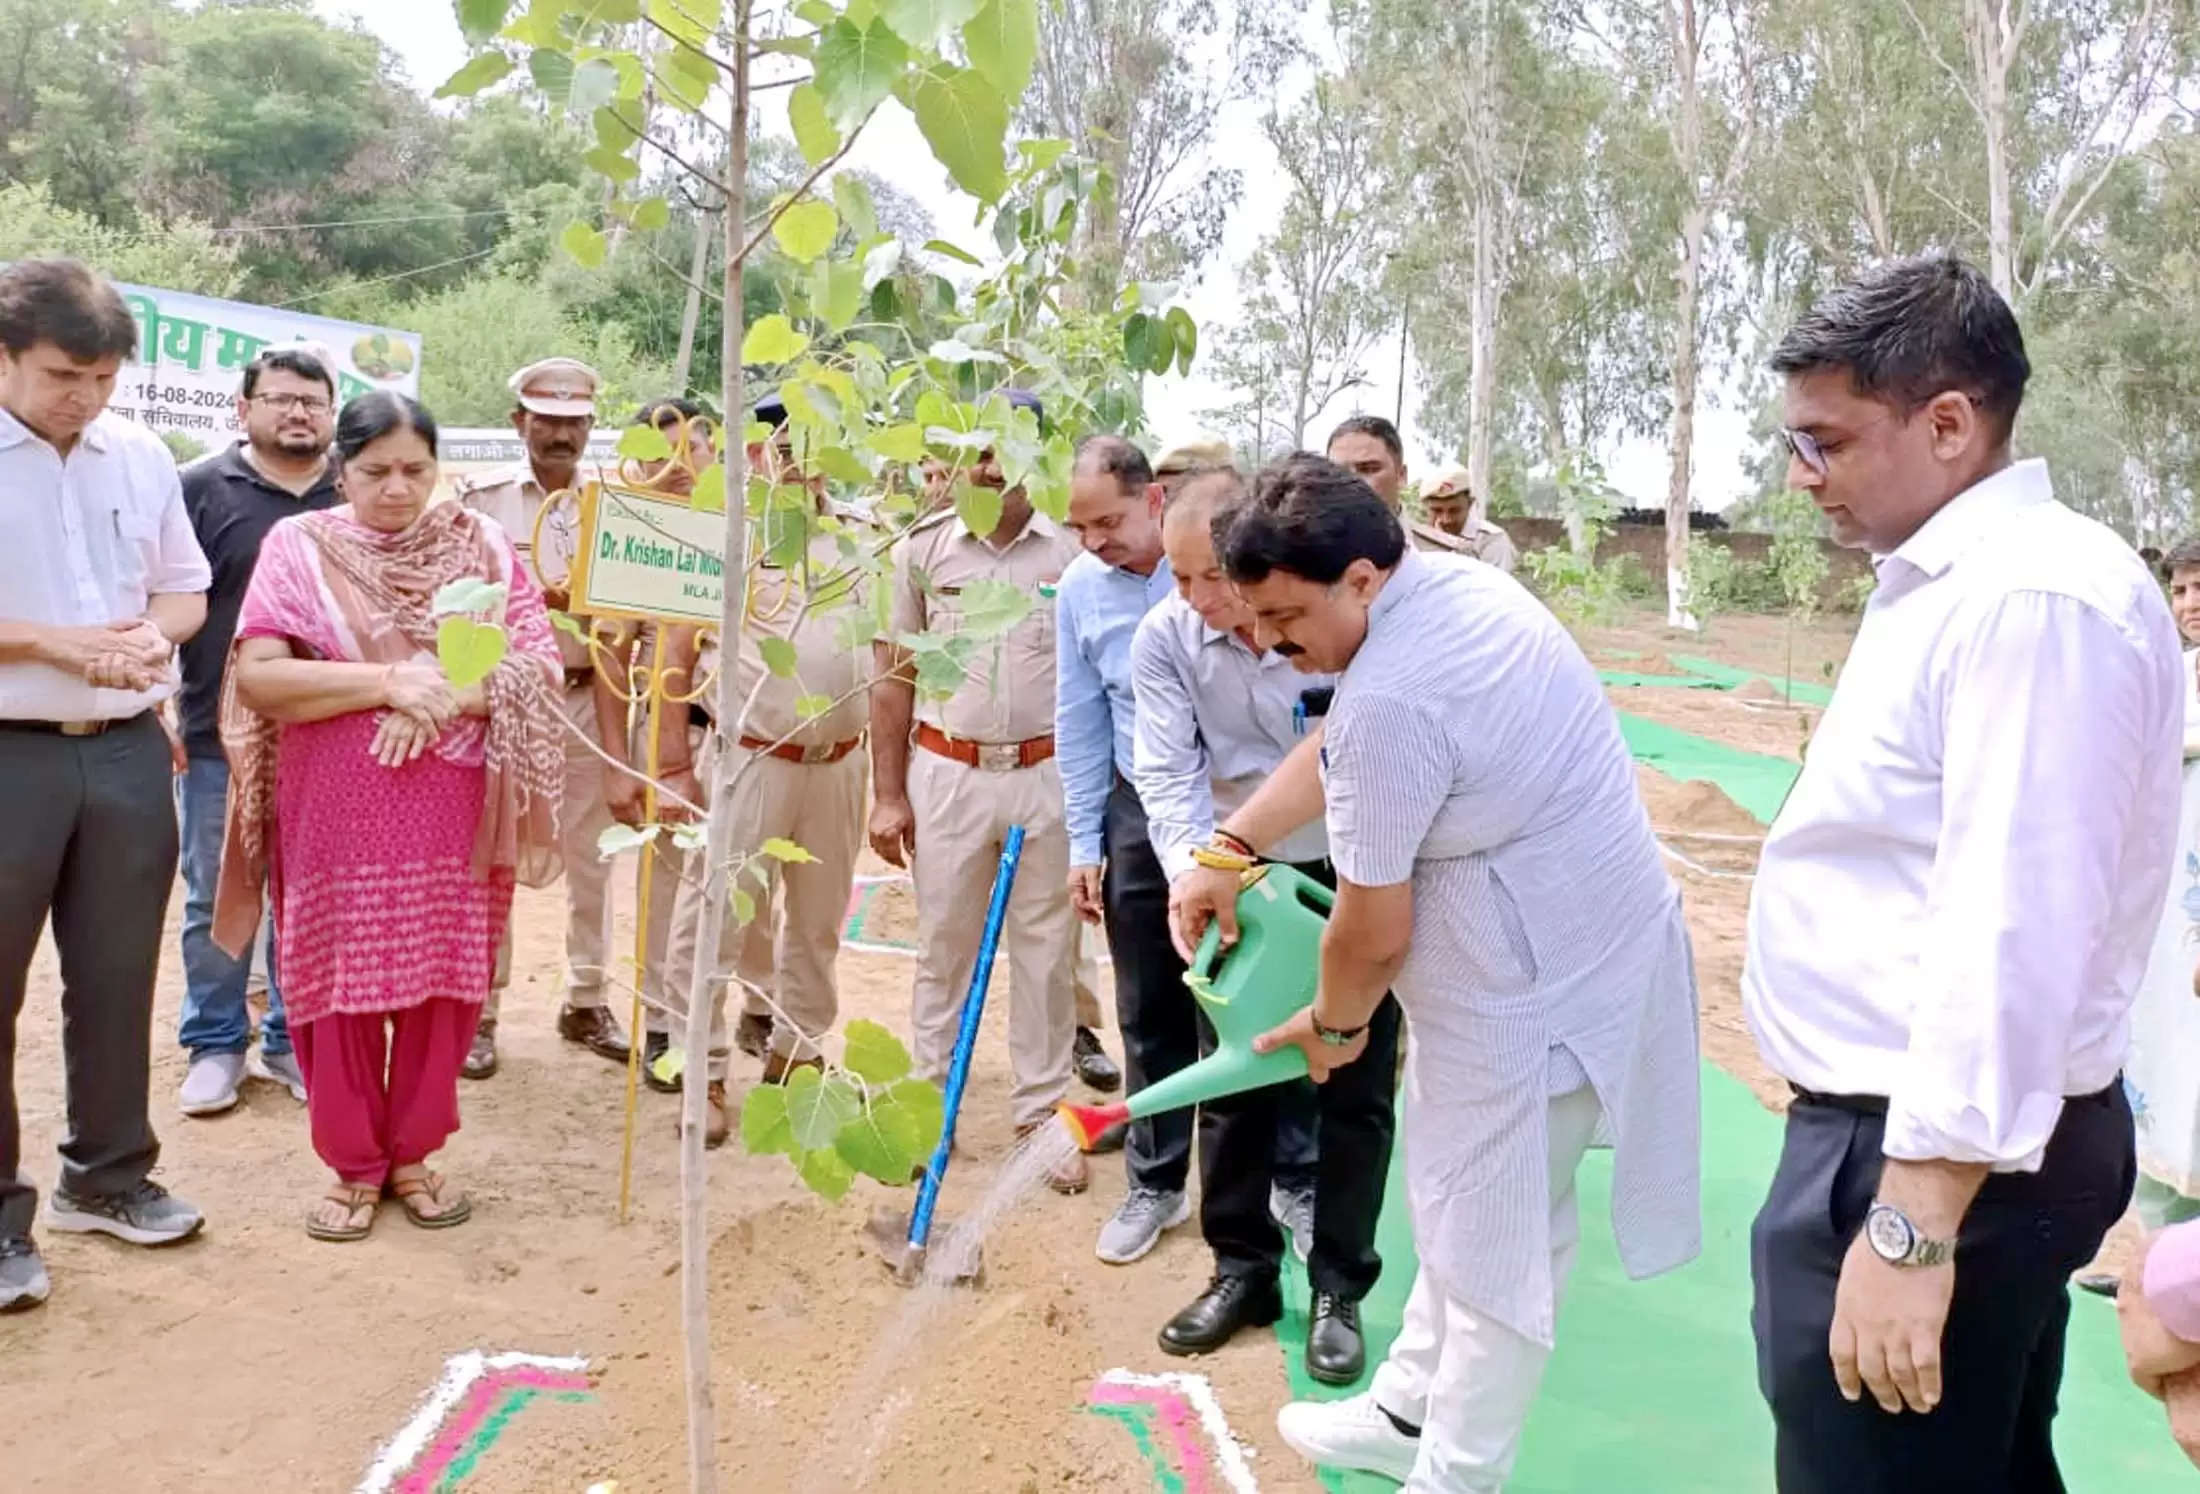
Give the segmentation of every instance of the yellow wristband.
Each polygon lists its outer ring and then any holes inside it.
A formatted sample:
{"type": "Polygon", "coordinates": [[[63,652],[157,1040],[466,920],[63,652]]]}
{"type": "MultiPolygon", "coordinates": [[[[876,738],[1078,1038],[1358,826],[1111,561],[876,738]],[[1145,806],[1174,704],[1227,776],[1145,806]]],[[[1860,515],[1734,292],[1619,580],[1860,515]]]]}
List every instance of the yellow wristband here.
{"type": "Polygon", "coordinates": [[[1255,864],[1250,858],[1230,852],[1209,847],[1200,847],[1193,850],[1191,854],[1196,864],[1210,869],[1240,873],[1252,870],[1255,864]]]}

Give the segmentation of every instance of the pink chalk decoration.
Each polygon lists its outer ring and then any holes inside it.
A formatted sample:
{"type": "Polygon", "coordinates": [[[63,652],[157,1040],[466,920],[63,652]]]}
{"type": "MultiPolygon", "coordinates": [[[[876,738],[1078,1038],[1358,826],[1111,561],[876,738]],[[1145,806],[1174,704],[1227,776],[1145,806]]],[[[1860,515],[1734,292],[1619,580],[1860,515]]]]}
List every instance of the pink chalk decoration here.
{"type": "Polygon", "coordinates": [[[459,1411],[447,1422],[433,1444],[396,1487],[395,1494],[432,1494],[444,1475],[500,1403],[511,1391],[526,1389],[554,1392],[590,1393],[592,1386],[586,1375],[548,1371],[533,1367],[522,1367],[489,1373],[473,1383],[459,1411]]]}
{"type": "Polygon", "coordinates": [[[1184,1494],[1257,1494],[1257,1486],[1242,1447],[1229,1427],[1207,1378],[1186,1372],[1146,1375],[1118,1369],[1109,1371],[1094,1383],[1089,1400],[1093,1406],[1141,1407],[1161,1429],[1170,1466],[1165,1470],[1182,1480],[1184,1494]]]}

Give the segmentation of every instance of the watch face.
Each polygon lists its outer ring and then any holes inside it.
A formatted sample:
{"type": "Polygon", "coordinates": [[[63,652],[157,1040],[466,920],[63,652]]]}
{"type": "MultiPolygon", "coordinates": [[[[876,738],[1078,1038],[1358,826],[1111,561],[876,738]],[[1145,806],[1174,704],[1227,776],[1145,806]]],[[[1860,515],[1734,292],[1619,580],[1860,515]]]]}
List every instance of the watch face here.
{"type": "Polygon", "coordinates": [[[1874,1252],[1891,1263],[1899,1263],[1908,1259],[1915,1245],[1916,1233],[1913,1225],[1901,1212],[1887,1205],[1875,1205],[1868,1213],[1865,1227],[1867,1238],[1874,1252]]]}

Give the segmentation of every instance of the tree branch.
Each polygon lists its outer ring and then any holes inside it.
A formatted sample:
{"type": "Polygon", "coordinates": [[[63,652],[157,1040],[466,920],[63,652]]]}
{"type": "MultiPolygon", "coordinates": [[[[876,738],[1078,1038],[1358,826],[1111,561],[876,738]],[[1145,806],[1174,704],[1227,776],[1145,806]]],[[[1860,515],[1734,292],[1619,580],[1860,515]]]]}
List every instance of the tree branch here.
{"type": "Polygon", "coordinates": [[[1982,102],[1974,90],[1948,60],[1910,0],[1897,0],[1912,22],[1926,48],[1928,55],[1954,83],[1959,93],[1973,109],[1983,117],[1984,110],[1982,102]]]}
{"type": "Polygon", "coordinates": [[[787,209],[803,198],[818,181],[847,155],[875,112],[875,107],[847,133],[839,148],[825,160],[817,165],[801,183],[783,197],[769,213],[741,250],[739,260],[743,265],[787,209]]]}

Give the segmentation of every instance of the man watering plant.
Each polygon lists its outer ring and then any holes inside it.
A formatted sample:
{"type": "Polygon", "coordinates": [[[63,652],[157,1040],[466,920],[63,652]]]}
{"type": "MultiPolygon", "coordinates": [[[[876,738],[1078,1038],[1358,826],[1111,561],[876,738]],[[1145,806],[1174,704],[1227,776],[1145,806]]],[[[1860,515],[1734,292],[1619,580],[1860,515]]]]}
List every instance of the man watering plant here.
{"type": "MultiPolygon", "coordinates": [[[[1283,1439],[1316,1462],[1396,1477],[1414,1494],[1500,1489],[1546,1362],[1579,1234],[1574,1173],[1594,1138],[1615,1144],[1614,1227],[1623,1264],[1637,1278],[1679,1267],[1699,1250],[1696,1007],[1687,930],[1635,788],[1633,766],[1593,670],[1553,616],[1496,568],[1409,549],[1400,519],[1352,472],[1302,455],[1262,473],[1253,496],[1214,521],[1221,562],[1257,618],[1256,637],[1306,671],[1340,675],[1327,722],[1218,831],[1215,850],[1265,852],[1322,815],[1339,883],[1312,1007],[1259,1041],[1263,1052],[1296,1043],[1317,1082],[1336,1083],[1370,1052],[1385,991],[1394,989],[1410,1020],[1405,1133],[1406,1177],[1420,1267],[1401,1333],[1366,1394],[1339,1402],[1289,1404],[1278,1416],[1283,1439]]],[[[1187,880],[1174,895],[1176,936],[1188,945],[1215,918],[1234,940],[1236,876],[1216,869],[1187,880]]]]}
{"type": "MultiPolygon", "coordinates": [[[[1310,1375],[1327,1384],[1351,1384],[1366,1367],[1358,1307],[1381,1273],[1374,1238],[1394,1132],[1394,1086],[1400,1017],[1396,1001],[1385,998],[1374,1013],[1368,1057],[1318,1089],[1302,1079],[1202,1103],[1198,1116],[1202,1232],[1216,1260],[1212,1284],[1160,1331],[1161,1348],[1180,1355],[1217,1349],[1240,1328],[1280,1318],[1281,1224],[1288,1227],[1313,1284],[1305,1358],[1310,1375]]],[[[1172,490],[1163,514],[1163,538],[1178,592],[1146,615],[1133,642],[1137,788],[1148,810],[1153,845],[1173,885],[1197,872],[1219,816],[1250,798],[1326,710],[1331,680],[1303,675],[1287,657],[1258,643],[1253,615],[1224,575],[1212,541],[1213,513],[1244,494],[1244,478],[1228,467],[1195,469],[1172,490]]],[[[1335,884],[1323,827],[1317,820],[1277,842],[1270,853],[1326,885],[1335,884]]]]}

